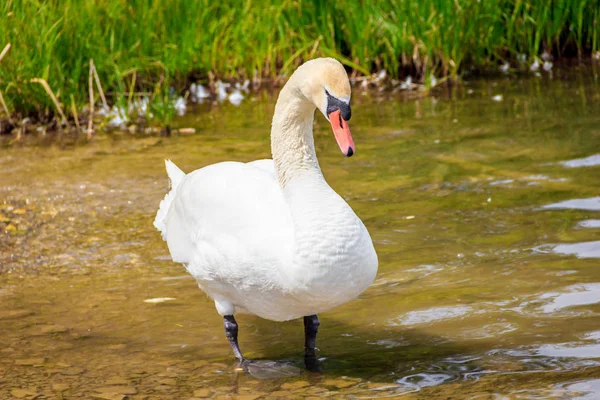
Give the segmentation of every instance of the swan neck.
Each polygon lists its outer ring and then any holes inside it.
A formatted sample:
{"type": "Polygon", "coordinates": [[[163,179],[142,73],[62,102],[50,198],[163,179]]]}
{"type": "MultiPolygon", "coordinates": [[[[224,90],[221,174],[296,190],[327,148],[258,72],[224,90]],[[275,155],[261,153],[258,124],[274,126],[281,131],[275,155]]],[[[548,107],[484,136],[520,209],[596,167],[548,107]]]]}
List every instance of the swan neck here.
{"type": "Polygon", "coordinates": [[[271,138],[271,148],[276,172],[280,185],[284,188],[294,177],[307,173],[322,177],[314,146],[313,130],[312,130],[316,106],[306,99],[299,90],[292,86],[286,85],[281,91],[276,105],[272,123],[271,138]]]}

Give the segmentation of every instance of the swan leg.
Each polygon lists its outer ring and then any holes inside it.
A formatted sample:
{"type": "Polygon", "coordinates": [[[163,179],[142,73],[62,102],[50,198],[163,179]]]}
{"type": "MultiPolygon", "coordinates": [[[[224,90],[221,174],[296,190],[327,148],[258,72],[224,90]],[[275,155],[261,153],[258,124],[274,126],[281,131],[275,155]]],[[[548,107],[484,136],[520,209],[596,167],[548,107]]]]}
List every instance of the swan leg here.
{"type": "Polygon", "coordinates": [[[241,362],[245,361],[238,344],[238,325],[233,315],[225,315],[224,318],[224,327],[226,336],[232,348],[235,357],[241,362]]]}
{"type": "Polygon", "coordinates": [[[305,364],[307,368],[312,371],[318,371],[318,363],[315,350],[316,346],[316,339],[320,323],[317,315],[313,315],[304,317],[305,337],[305,364]]]}

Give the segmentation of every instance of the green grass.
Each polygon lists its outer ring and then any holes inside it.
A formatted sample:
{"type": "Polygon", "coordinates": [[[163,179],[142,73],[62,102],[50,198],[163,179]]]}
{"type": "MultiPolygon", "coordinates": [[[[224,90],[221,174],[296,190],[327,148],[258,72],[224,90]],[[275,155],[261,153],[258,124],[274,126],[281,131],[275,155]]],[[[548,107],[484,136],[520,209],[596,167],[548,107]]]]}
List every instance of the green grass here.
{"type": "Polygon", "coordinates": [[[209,71],[221,78],[239,78],[288,74],[303,60],[318,56],[334,56],[363,75],[385,68],[391,76],[410,74],[422,80],[429,76],[456,76],[466,67],[485,68],[523,53],[532,58],[547,49],[556,56],[585,54],[599,49],[600,6],[597,0],[418,0],[275,1],[143,0],[3,0],[0,4],[0,40],[13,46],[0,63],[0,87],[10,111],[21,117],[28,115],[46,119],[56,114],[52,101],[41,85],[29,82],[33,77],[46,80],[63,105],[65,112],[71,115],[71,97],[79,109],[88,102],[88,60],[93,59],[110,102],[126,102],[128,89],[151,92],[163,102],[170,86],[181,93],[191,80],[206,81],[209,71]]]}

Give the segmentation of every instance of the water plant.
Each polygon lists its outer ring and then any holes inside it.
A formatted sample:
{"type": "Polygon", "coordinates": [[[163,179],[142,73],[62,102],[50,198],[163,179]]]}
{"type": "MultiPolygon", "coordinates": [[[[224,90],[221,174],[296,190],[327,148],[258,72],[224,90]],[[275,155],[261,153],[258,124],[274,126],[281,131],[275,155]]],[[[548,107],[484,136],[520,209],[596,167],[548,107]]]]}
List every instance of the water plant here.
{"type": "MultiPolygon", "coordinates": [[[[544,53],[557,57],[582,55],[598,51],[600,9],[596,0],[422,0],[348,0],[333,2],[314,0],[249,0],[245,1],[173,0],[156,1],[144,0],[61,0],[53,2],[38,0],[5,0],[0,5],[0,45],[12,44],[0,61],[0,111],[5,119],[10,115],[48,121],[58,115],[60,108],[72,121],[77,110],[90,103],[89,64],[94,60],[98,83],[104,87],[110,104],[134,100],[134,93],[144,93],[166,105],[165,96],[183,94],[193,81],[209,83],[209,74],[224,79],[271,78],[288,74],[303,60],[318,56],[334,56],[359,75],[386,70],[391,78],[411,76],[426,84],[435,76],[457,77],[465,68],[484,68],[515,60],[522,54],[527,63],[544,53]]],[[[168,107],[157,114],[157,118],[170,118],[168,107]]],[[[96,89],[93,102],[102,100],[96,89]]],[[[80,111],[78,118],[87,116],[80,111]]]]}

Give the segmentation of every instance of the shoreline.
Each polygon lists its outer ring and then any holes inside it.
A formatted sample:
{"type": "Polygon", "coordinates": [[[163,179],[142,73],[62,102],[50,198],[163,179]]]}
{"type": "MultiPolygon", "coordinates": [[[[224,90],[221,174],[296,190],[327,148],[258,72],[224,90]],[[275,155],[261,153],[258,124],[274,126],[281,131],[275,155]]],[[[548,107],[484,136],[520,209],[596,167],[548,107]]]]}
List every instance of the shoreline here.
{"type": "Polygon", "coordinates": [[[146,104],[139,104],[138,113],[152,114],[155,125],[169,126],[192,83],[201,84],[217,93],[216,83],[275,82],[288,75],[305,60],[320,57],[333,57],[344,63],[355,80],[385,70],[390,79],[405,81],[408,77],[427,88],[434,87],[443,79],[458,79],[475,71],[495,71],[500,68],[529,70],[534,64],[541,71],[562,60],[600,57],[600,8],[595,0],[565,1],[530,0],[522,2],[460,0],[445,2],[426,0],[416,2],[408,0],[345,0],[341,2],[316,2],[312,1],[210,2],[203,0],[167,0],[157,3],[124,1],[96,2],[65,0],[54,6],[33,2],[9,2],[0,12],[0,113],[14,122],[0,128],[3,133],[8,133],[28,118],[34,123],[71,124],[90,137],[95,117],[86,118],[86,113],[112,113],[127,120],[130,104],[147,96],[146,104]]]}
{"type": "MultiPolygon", "coordinates": [[[[73,112],[73,107],[66,117],[63,111],[53,113],[49,121],[37,120],[33,117],[22,118],[15,112],[8,119],[5,113],[0,115],[0,146],[8,146],[19,143],[24,137],[35,135],[38,140],[47,137],[72,137],[74,141],[91,140],[98,135],[129,134],[133,137],[168,136],[172,134],[188,135],[196,133],[193,128],[179,127],[173,126],[173,120],[204,104],[218,105],[227,104],[238,106],[245,101],[252,101],[256,95],[262,92],[277,92],[286,81],[286,77],[266,78],[251,80],[230,79],[226,81],[218,80],[212,74],[208,84],[190,83],[185,91],[177,96],[171,93],[166,104],[164,99],[155,100],[155,94],[148,92],[138,92],[126,93],[128,101],[126,104],[117,104],[111,100],[118,95],[112,92],[104,94],[99,80],[97,80],[96,101],[91,114],[89,105],[73,112]],[[156,105],[169,115],[154,115],[152,111],[156,105]],[[59,121],[60,115],[65,116],[62,125],[59,121]]],[[[500,65],[495,69],[473,70],[456,78],[436,78],[432,75],[425,81],[414,81],[410,75],[403,80],[390,77],[385,69],[370,75],[361,75],[355,70],[350,70],[349,74],[354,93],[392,95],[401,93],[406,100],[418,99],[431,95],[432,90],[455,85],[461,85],[467,76],[471,79],[497,79],[502,78],[515,79],[552,78],[556,74],[560,76],[571,76],[576,71],[583,69],[584,73],[593,74],[596,67],[600,68],[600,53],[583,59],[561,59],[554,62],[535,58],[531,65],[524,62],[507,63],[500,65]]]]}

